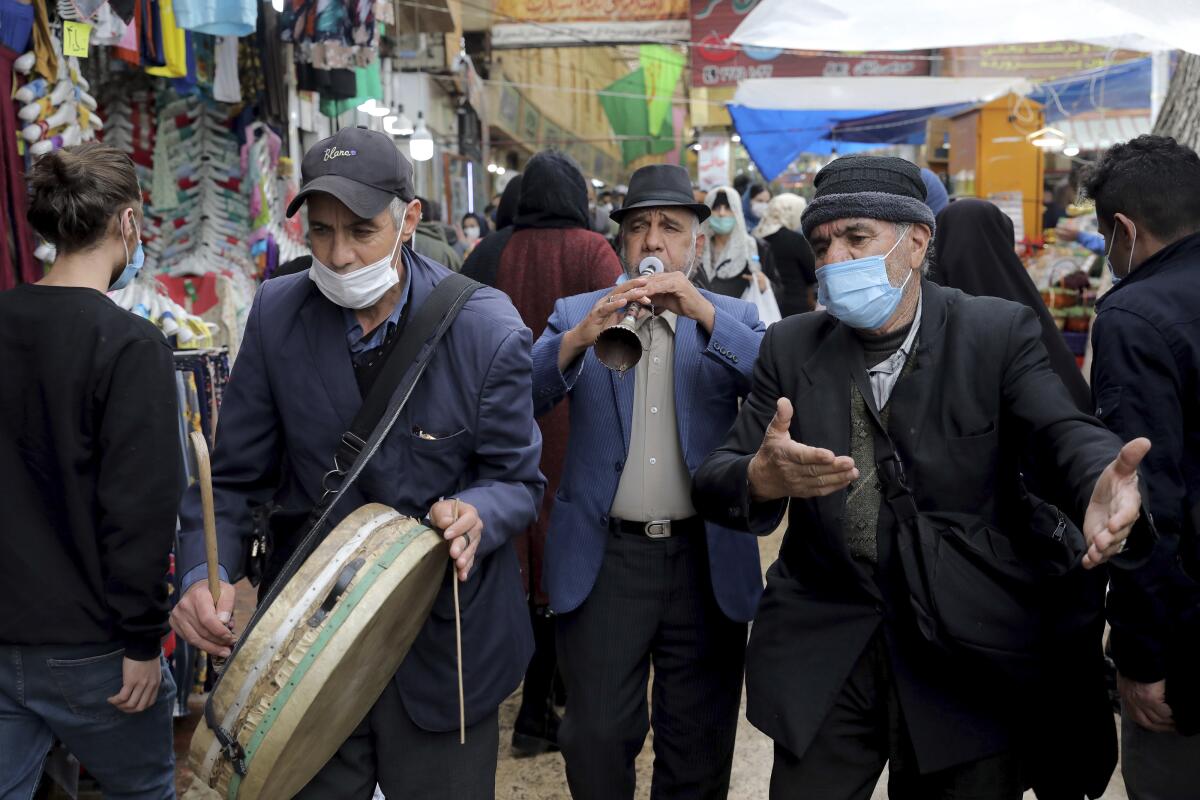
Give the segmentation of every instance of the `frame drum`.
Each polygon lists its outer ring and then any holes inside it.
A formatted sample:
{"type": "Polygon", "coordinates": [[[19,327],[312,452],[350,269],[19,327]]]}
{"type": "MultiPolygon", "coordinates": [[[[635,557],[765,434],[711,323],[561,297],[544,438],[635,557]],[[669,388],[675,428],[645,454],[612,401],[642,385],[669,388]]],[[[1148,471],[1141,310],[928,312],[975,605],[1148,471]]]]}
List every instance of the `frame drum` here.
{"type": "Polygon", "coordinates": [[[231,734],[244,753],[242,775],[205,722],[200,723],[191,742],[189,762],[197,777],[225,798],[290,798],[306,785],[360,723],[398,669],[427,618],[448,568],[448,544],[436,532],[388,507],[369,503],[349,515],[325,538],[275,598],[227,664],[210,700],[220,726],[231,734]]]}

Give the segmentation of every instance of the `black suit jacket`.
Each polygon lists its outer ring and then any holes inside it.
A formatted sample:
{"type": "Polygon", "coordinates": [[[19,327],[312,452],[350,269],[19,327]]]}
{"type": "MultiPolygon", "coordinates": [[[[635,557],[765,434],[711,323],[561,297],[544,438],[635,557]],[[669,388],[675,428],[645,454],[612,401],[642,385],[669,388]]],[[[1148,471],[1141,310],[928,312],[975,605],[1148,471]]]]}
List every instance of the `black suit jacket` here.
{"type": "MultiPolygon", "coordinates": [[[[899,581],[893,517],[882,503],[879,526],[879,566],[871,567],[851,559],[841,530],[845,491],[823,498],[791,500],[789,522],[778,560],[770,569],[765,594],[754,624],[747,659],[748,715],[751,722],[797,756],[804,753],[865,646],[881,627],[889,648],[900,702],[921,772],[934,771],[1012,748],[1018,704],[982,676],[967,674],[920,648],[903,615],[906,593],[899,581]]],[[[922,281],[923,309],[914,364],[891,394],[889,428],[920,509],[977,513],[999,526],[1016,503],[1021,452],[1026,442],[1060,480],[1064,512],[1080,525],[1096,480],[1122,444],[1094,418],[1080,412],[1049,364],[1034,313],[1024,306],[993,298],[976,298],[922,281]]],[[[751,503],[746,470],[782,395],[791,399],[795,410],[790,431],[794,440],[842,454],[849,453],[852,370],[866,369],[855,333],[822,311],[788,318],[770,328],[761,349],[751,391],[725,444],[713,453],[695,475],[694,502],[701,514],[724,525],[766,535],[780,523],[789,502],[751,503]]],[[[1132,546],[1121,559],[1130,564],[1138,558],[1132,546]]],[[[859,465],[867,480],[874,465],[859,465]]]]}

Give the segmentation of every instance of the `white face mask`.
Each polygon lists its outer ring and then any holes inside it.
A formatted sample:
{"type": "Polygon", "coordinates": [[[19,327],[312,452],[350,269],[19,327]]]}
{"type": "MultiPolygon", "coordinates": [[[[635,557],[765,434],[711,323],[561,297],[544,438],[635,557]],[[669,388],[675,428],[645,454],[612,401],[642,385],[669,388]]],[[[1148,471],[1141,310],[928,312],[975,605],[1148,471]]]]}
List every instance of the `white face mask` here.
{"type": "Polygon", "coordinates": [[[751,203],[751,210],[753,214],[761,219],[767,214],[769,204],[765,202],[756,201],[751,203]]]}
{"type": "Polygon", "coordinates": [[[475,226],[468,227],[463,227],[464,238],[469,242],[473,242],[479,238],[480,234],[479,228],[475,226]]]}
{"type": "Polygon", "coordinates": [[[403,237],[403,222],[393,249],[389,255],[367,266],[341,274],[321,263],[314,255],[309,273],[310,278],[326,298],[335,304],[348,309],[359,310],[375,305],[385,293],[399,282],[398,272],[392,264],[403,237]]]}

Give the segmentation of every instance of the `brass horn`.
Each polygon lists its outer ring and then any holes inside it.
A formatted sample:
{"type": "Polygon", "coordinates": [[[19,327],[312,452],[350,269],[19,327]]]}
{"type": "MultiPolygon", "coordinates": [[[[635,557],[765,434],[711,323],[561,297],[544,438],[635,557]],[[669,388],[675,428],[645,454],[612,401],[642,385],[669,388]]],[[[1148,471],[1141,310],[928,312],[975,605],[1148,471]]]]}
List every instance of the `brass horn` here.
{"type": "MultiPolygon", "coordinates": [[[[637,333],[637,315],[635,307],[631,307],[620,322],[605,329],[598,337],[594,345],[596,357],[605,366],[621,375],[635,366],[641,359],[643,350],[641,341],[637,333]]],[[[640,263],[638,269],[639,276],[645,276],[661,273],[664,268],[662,262],[657,257],[649,256],[640,263]]]]}

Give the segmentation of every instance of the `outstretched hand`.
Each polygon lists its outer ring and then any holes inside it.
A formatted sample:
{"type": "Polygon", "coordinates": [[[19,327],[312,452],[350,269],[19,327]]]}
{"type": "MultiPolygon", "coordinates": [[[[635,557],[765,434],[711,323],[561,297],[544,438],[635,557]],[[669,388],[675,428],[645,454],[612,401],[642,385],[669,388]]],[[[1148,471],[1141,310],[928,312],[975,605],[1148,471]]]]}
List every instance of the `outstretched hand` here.
{"type": "Polygon", "coordinates": [[[793,412],[790,400],[782,396],[777,402],[776,412],[766,430],[762,444],[750,463],[748,475],[752,498],[757,501],[767,501],[787,497],[808,498],[828,495],[843,489],[860,476],[854,462],[849,456],[836,456],[831,450],[809,446],[792,440],[789,430],[793,412]]]}
{"type": "Polygon", "coordinates": [[[1085,516],[1083,531],[1088,548],[1083,560],[1084,568],[1091,569],[1105,562],[1121,551],[1140,515],[1141,495],[1138,486],[1137,468],[1151,448],[1151,442],[1145,438],[1138,438],[1127,443],[1114,461],[1107,466],[1096,483],[1085,516]]]}

